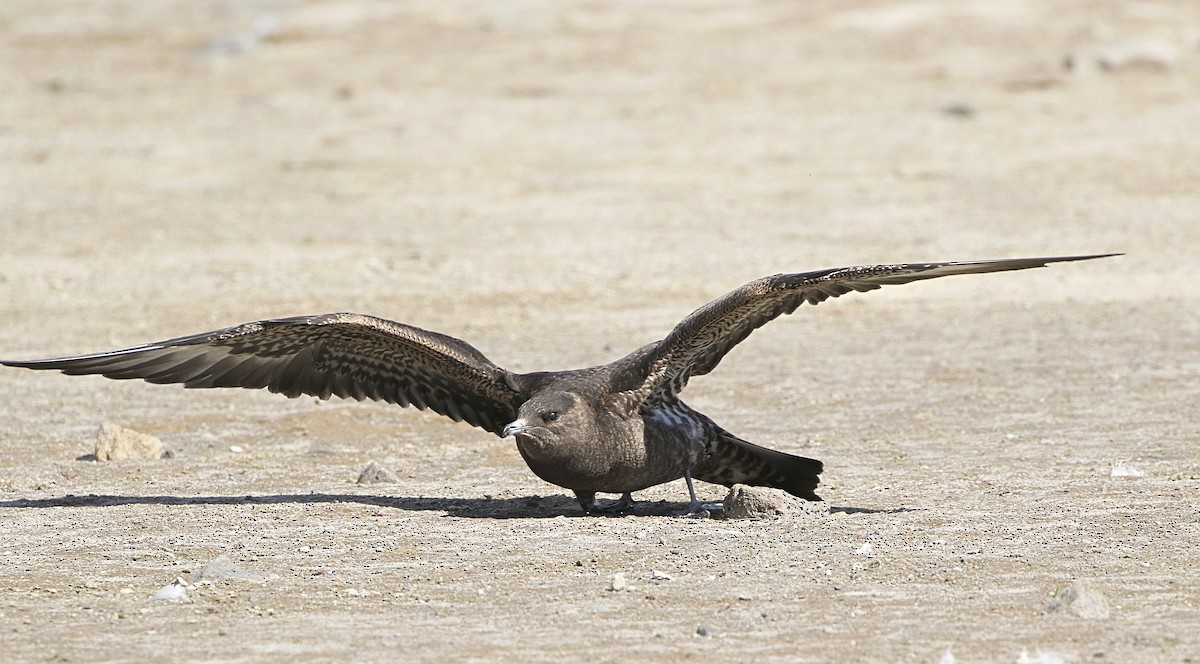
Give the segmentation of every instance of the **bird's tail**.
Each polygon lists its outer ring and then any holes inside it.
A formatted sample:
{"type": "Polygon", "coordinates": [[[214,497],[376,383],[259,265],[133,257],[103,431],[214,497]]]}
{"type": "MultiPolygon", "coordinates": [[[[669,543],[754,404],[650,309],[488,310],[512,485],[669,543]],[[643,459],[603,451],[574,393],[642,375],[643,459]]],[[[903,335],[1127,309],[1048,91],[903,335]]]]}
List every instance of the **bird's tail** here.
{"type": "Polygon", "coordinates": [[[714,425],[708,456],[692,469],[692,476],[697,479],[727,486],[737,483],[778,488],[804,499],[815,501],[822,500],[814,492],[819,483],[819,475],[823,469],[823,464],[819,460],[797,456],[759,446],[739,438],[714,425]]]}

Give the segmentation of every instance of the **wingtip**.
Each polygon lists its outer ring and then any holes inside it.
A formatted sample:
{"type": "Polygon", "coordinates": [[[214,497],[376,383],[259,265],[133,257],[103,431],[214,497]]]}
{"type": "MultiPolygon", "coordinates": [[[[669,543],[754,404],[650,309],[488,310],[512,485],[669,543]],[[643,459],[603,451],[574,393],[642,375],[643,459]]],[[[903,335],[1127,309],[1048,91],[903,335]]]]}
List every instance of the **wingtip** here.
{"type": "Polygon", "coordinates": [[[1120,256],[1125,254],[1119,253],[1108,253],[1081,255],[1055,256],[1047,256],[1023,258],[1005,258],[974,261],[956,262],[945,264],[928,264],[932,266],[951,265],[991,267],[995,271],[1000,271],[1044,267],[1054,263],[1067,262],[1074,262],[1120,256]]]}
{"type": "Polygon", "coordinates": [[[1123,256],[1124,252],[1115,252],[1113,253],[1108,253],[1085,255],[1061,257],[1049,259],[1048,262],[1059,262],[1068,261],[1087,260],[1111,257],[1119,256],[1123,256]]]}
{"type": "Polygon", "coordinates": [[[994,262],[998,263],[1019,262],[1026,261],[1032,263],[1039,263],[1043,265],[1060,262],[1068,262],[1088,260],[1120,256],[1125,255],[1122,253],[1100,253],[1100,254],[1048,256],[1029,258],[996,259],[992,261],[980,261],[983,262],[994,262]]]}
{"type": "Polygon", "coordinates": [[[1040,267],[1044,267],[1054,263],[1065,262],[1073,262],[1098,259],[1120,256],[1125,254],[1117,252],[1118,253],[1107,253],[1083,255],[1049,257],[1038,259],[1034,259],[1041,261],[1040,267]]]}
{"type": "Polygon", "coordinates": [[[22,368],[38,370],[43,369],[63,370],[62,361],[77,358],[38,358],[40,359],[16,360],[0,360],[0,365],[17,368],[22,368]]]}

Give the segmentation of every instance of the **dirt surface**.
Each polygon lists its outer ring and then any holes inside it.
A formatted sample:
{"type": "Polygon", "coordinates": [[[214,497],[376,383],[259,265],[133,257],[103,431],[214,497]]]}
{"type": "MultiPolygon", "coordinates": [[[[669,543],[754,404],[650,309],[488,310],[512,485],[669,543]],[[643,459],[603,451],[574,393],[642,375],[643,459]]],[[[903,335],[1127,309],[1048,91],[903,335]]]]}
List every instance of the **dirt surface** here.
{"type": "MultiPolygon", "coordinates": [[[[461,336],[509,370],[561,369],[606,362],[662,335],[692,309],[758,275],[866,263],[1126,251],[1124,257],[1020,273],[958,278],[845,297],[767,325],[684,393],[689,402],[746,439],[824,460],[823,509],[767,522],[671,518],[686,496],[682,481],[644,492],[638,513],[620,518],[583,518],[571,497],[529,473],[510,442],[430,414],[371,403],[298,401],[252,391],[202,391],[3,369],[0,382],[0,661],[429,661],[1176,662],[1200,660],[1200,260],[1200,3],[1178,2],[491,2],[6,2],[0,3],[0,357],[29,358],[101,350],[274,316],[347,310],[370,313],[461,336]],[[175,457],[156,461],[86,461],[103,421],[159,437],[175,457]],[[224,554],[251,577],[197,582],[184,603],[151,596],[224,554]],[[1078,579],[1105,598],[1108,612],[1049,610],[1056,593],[1078,579]],[[398,473],[399,484],[354,484],[371,459],[398,473]]],[[[725,488],[702,485],[703,498],[719,501],[725,488]]]]}

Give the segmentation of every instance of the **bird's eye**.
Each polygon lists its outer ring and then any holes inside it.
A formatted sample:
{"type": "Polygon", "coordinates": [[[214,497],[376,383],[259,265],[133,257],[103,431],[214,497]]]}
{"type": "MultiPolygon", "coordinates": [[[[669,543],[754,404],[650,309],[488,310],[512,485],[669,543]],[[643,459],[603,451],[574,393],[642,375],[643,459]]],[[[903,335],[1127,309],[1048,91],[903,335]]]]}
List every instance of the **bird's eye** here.
{"type": "Polygon", "coordinates": [[[552,422],[556,421],[559,417],[559,413],[555,411],[548,411],[544,416],[545,421],[552,422]]]}

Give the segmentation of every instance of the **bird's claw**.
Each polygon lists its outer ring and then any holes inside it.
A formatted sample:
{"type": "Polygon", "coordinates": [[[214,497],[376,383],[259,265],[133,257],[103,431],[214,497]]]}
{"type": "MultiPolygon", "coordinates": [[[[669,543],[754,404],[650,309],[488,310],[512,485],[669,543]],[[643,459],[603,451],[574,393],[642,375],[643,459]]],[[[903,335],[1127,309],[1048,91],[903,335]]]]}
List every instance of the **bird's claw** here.
{"type": "Polygon", "coordinates": [[[704,503],[694,502],[688,506],[688,509],[680,512],[673,513],[673,517],[688,518],[705,519],[714,517],[714,513],[723,511],[723,503],[704,503]]]}

